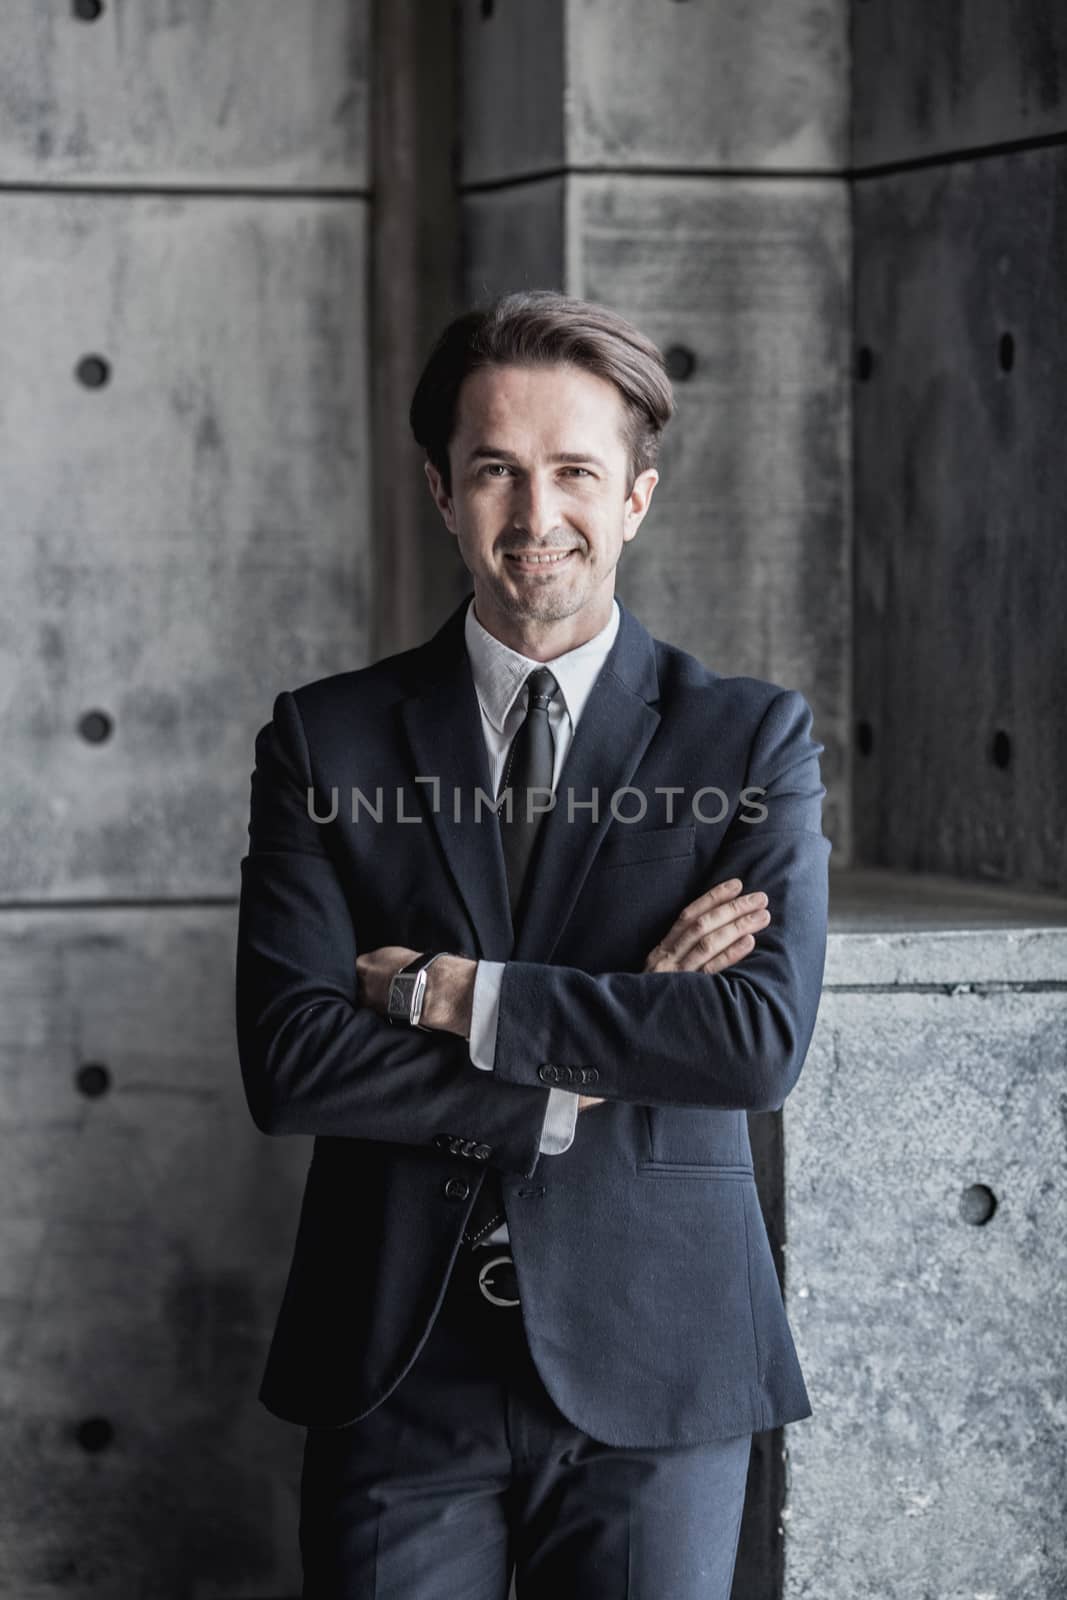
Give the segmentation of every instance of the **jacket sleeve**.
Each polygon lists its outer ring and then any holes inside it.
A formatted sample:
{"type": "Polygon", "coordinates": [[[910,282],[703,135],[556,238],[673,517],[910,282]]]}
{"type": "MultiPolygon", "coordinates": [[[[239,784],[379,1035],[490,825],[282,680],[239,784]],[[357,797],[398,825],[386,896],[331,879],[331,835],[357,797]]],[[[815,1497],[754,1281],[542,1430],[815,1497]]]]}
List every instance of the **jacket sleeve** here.
{"type": "Polygon", "coordinates": [[[541,1069],[558,1064],[597,1069],[588,1091],[598,1096],[646,1104],[763,1111],[779,1109],[798,1078],[815,1025],[824,968],[828,906],[828,861],[831,845],[821,830],[822,786],[817,759],[824,746],[811,737],[812,712],[802,694],[782,689],[768,706],[753,740],[746,783],[766,791],[757,798],[767,813],[763,820],[747,822],[736,816],[727,829],[703,888],[737,876],[746,892],[765,891],[772,921],[755,934],[755,947],[736,965],[715,975],[701,972],[590,974],[578,968],[508,961],[503,978],[495,1057],[495,1077],[517,1084],[545,1081],[541,1069]]]}
{"type": "Polygon", "coordinates": [[[235,983],[236,1032],[242,1080],[252,1118],[263,1133],[343,1136],[431,1147],[445,1135],[487,1146],[487,1163],[503,1171],[530,1177],[536,1163],[550,1093],[545,1085],[505,1083],[494,1074],[472,1072],[467,1042],[453,1034],[396,1027],[358,1001],[355,930],[346,891],[330,852],[328,830],[309,814],[321,815],[322,797],[309,809],[310,757],[296,699],[286,690],[274,702],[273,719],[256,735],[247,855],[242,859],[235,983]]]}
{"type": "MultiPolygon", "coordinates": [[[[482,959],[478,962],[473,990],[471,1024],[469,1042],[471,1062],[481,1070],[492,1071],[499,1007],[500,988],[506,963],[482,959]]],[[[579,1101],[579,1094],[553,1087],[550,1092],[540,1148],[542,1154],[561,1154],[571,1147],[575,1135],[579,1101]]]]}

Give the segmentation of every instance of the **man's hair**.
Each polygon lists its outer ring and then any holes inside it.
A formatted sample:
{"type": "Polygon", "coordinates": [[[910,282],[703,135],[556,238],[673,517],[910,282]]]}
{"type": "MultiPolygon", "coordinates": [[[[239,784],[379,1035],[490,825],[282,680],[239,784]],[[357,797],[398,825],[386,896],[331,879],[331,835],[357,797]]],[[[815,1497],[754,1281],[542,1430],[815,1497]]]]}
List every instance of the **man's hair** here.
{"type": "Polygon", "coordinates": [[[409,415],[412,432],[443,480],[447,493],[452,492],[448,445],[455,429],[458,395],[462,382],[472,371],[489,366],[530,366],[569,363],[615,384],[624,401],[623,441],[629,457],[631,480],[657,463],[661,434],[673,412],[673,393],[663,358],[656,346],[630,322],[603,306],[546,289],[512,292],[462,314],[445,328],[433,348],[415,388],[409,415]]]}

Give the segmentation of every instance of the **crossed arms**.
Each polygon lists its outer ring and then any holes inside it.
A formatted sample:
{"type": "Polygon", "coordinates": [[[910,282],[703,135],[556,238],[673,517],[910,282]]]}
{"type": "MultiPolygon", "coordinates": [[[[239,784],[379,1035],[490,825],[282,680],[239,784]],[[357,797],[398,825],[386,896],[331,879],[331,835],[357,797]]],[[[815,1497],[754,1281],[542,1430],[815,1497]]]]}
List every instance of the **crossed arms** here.
{"type": "Polygon", "coordinates": [[[765,893],[771,916],[754,948],[718,970],[704,970],[693,944],[682,955],[678,922],[649,956],[645,971],[593,974],[571,967],[509,960],[504,971],[493,1073],[476,1071],[461,1032],[396,1029],[360,997],[354,923],[324,829],[306,814],[311,764],[298,708],[291,692],[277,696],[272,720],[257,735],[247,855],[243,858],[236,973],[236,1037],[246,1097],[255,1123],[264,1133],[332,1135],[430,1146],[439,1132],[463,1133],[490,1144],[492,1165],[529,1177],[534,1170],[549,1090],[537,1075],[542,1062],[597,1065],[597,1099],[754,1111],[779,1108],[798,1077],[815,1024],[825,955],[830,841],[821,832],[820,745],[811,738],[811,710],[799,692],[784,689],[770,702],[753,741],[747,783],[764,788],[765,822],[733,821],[713,862],[722,887],[735,879],[765,893]]]}

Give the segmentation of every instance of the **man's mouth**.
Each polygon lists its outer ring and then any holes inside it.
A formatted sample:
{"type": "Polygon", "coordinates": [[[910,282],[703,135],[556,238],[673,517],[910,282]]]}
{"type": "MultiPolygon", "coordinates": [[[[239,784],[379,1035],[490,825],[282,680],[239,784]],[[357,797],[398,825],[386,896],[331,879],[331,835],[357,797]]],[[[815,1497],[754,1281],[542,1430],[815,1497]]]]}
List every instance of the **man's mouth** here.
{"type": "Polygon", "coordinates": [[[520,569],[534,570],[562,565],[573,555],[578,552],[573,548],[566,551],[554,551],[536,555],[532,555],[528,553],[507,553],[505,558],[520,569]]]}

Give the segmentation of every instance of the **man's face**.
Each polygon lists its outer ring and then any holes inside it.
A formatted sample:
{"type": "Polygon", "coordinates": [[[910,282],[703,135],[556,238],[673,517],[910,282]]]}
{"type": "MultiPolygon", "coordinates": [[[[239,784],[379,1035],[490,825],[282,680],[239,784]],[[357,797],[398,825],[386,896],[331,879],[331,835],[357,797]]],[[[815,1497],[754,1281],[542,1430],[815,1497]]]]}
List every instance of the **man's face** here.
{"type": "Polygon", "coordinates": [[[430,462],[425,466],[433,496],[474,580],[476,613],[484,625],[504,639],[559,644],[558,654],[589,637],[609,621],[615,570],[623,544],[633,538],[647,509],[659,473],[650,468],[630,487],[628,454],[623,441],[624,403],[615,385],[571,364],[532,367],[500,366],[480,369],[466,378],[459,392],[456,423],[449,449],[452,476],[451,495],[430,462]],[[561,558],[544,564],[527,559],[540,553],[561,558]]]}

